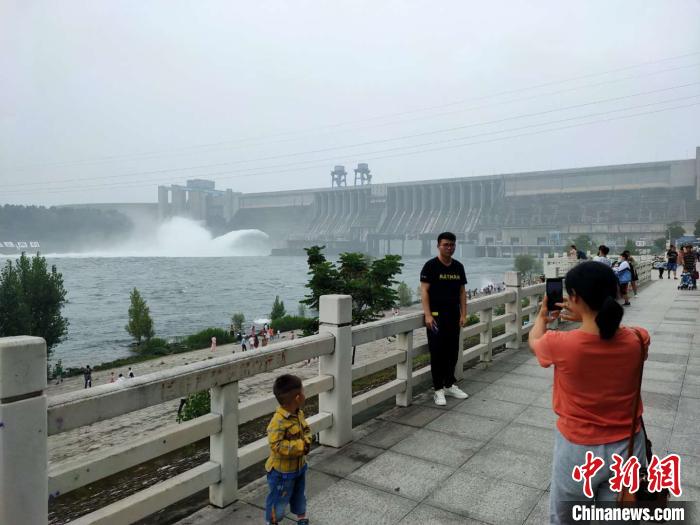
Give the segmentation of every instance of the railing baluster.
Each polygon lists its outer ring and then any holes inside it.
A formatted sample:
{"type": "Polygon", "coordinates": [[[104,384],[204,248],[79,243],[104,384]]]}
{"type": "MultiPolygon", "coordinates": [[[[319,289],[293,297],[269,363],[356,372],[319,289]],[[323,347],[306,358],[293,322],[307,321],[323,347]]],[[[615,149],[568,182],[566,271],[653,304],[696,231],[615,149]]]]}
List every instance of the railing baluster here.
{"type": "Polygon", "coordinates": [[[514,340],[506,343],[506,348],[515,349],[519,349],[522,339],[522,315],[521,292],[521,273],[514,271],[509,271],[505,273],[505,280],[506,290],[515,294],[513,301],[505,304],[505,314],[514,314],[515,318],[507,322],[505,328],[506,334],[514,334],[514,340]]]}
{"type": "Polygon", "coordinates": [[[48,522],[48,494],[47,399],[44,392],[46,385],[46,345],[43,339],[38,337],[19,336],[0,339],[0,524],[22,524],[43,525],[48,522]]]}
{"type": "Polygon", "coordinates": [[[336,447],[341,447],[352,440],[352,299],[350,295],[325,295],[320,297],[319,312],[319,333],[331,333],[335,338],[335,346],[333,354],[321,356],[319,361],[319,373],[332,375],[334,379],[334,386],[332,390],[319,395],[319,412],[331,413],[333,418],[332,427],[320,433],[320,444],[336,447]]]}
{"type": "Polygon", "coordinates": [[[486,345],[486,347],[481,354],[480,362],[485,363],[490,363],[492,359],[492,331],[493,309],[489,308],[479,312],[480,321],[486,324],[485,330],[480,335],[480,343],[486,345]]]}
{"type": "Polygon", "coordinates": [[[210,486],[209,495],[211,505],[221,508],[233,503],[237,499],[238,485],[238,417],[239,386],[237,381],[216,387],[210,389],[211,397],[211,412],[220,415],[222,419],[222,425],[221,432],[214,434],[210,437],[210,460],[221,465],[221,479],[219,483],[210,486]]]}
{"type": "Polygon", "coordinates": [[[398,380],[405,380],[406,384],[406,390],[396,395],[396,405],[406,407],[412,404],[413,369],[413,331],[398,334],[398,342],[399,348],[405,352],[405,361],[396,365],[396,375],[398,380]]]}

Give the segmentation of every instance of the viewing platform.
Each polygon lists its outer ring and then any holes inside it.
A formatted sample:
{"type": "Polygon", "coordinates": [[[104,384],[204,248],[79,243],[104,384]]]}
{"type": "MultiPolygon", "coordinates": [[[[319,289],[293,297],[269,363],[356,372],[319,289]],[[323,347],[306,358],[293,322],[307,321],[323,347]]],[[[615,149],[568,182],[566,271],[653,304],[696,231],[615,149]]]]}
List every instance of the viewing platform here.
{"type": "MultiPolygon", "coordinates": [[[[111,384],[49,397],[45,396],[45,348],[40,338],[0,338],[0,523],[47,524],[47,501],[208,437],[211,441],[208,461],[76,519],[70,523],[134,523],[209,487],[209,506],[180,521],[180,525],[264,523],[265,478],[239,488],[239,472],[266,459],[266,438],[238,447],[238,425],[272,413],[277,404],[272,396],[239,401],[239,381],[319,356],[318,375],[304,381],[307,397],[319,395],[319,410],[308,419],[321,444],[310,454],[307,487],[309,514],[313,524],[396,524],[400,523],[535,524],[548,523],[548,501],[555,416],[551,409],[552,369],[541,369],[523,341],[532,326],[530,318],[537,310],[545,285],[522,286],[518,273],[505,274],[506,291],[470,301],[468,311],[479,315],[479,322],[462,329],[458,384],[471,396],[465,401],[448,398],[446,408],[433,405],[431,391],[419,386],[430,378],[429,365],[413,369],[414,358],[428,351],[420,312],[350,327],[350,296],[324,296],[320,307],[321,334],[274,344],[260,350],[214,358],[149,374],[120,385],[111,384]],[[148,436],[57,462],[47,462],[47,437],[158,405],[208,388],[211,392],[211,413],[181,424],[171,424],[148,436]],[[352,347],[396,335],[395,349],[372,360],[352,364],[352,347]],[[395,369],[394,379],[353,397],[352,381],[385,369],[395,369]],[[353,428],[353,417],[364,413],[374,416],[353,428]]],[[[657,455],[676,452],[682,456],[682,500],[700,501],[700,292],[676,290],[677,280],[653,281],[641,288],[639,296],[627,310],[623,323],[648,328],[653,339],[645,369],[643,391],[647,427],[657,455]]],[[[650,280],[650,267],[639,264],[640,279],[650,280]]],[[[688,524],[700,522],[697,516],[686,516],[688,524]]]]}

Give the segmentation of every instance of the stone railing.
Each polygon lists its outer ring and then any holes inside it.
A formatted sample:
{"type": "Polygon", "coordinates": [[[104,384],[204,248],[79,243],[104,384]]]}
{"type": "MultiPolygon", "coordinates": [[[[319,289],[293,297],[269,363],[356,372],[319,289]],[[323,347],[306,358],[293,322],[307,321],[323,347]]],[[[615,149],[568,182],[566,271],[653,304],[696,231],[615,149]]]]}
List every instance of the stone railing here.
{"type": "MultiPolygon", "coordinates": [[[[545,257],[541,260],[543,261],[544,273],[546,277],[563,277],[572,268],[578,264],[586,261],[580,261],[567,256],[560,257],[545,257]]],[[[639,284],[643,284],[651,281],[651,275],[654,257],[652,256],[645,255],[634,257],[635,261],[634,265],[639,277],[639,284]]]]}
{"type": "MultiPolygon", "coordinates": [[[[258,350],[203,361],[132,379],[126,383],[110,384],[46,398],[46,351],[44,339],[24,336],[0,339],[0,524],[47,524],[49,500],[207,437],[211,440],[209,461],[84,516],[70,523],[132,523],[208,487],[211,504],[222,508],[238,499],[238,472],[265,459],[269,451],[265,438],[238,448],[238,425],[273,412],[277,405],[273,395],[239,403],[239,380],[319,356],[319,375],[305,382],[306,396],[319,395],[319,413],[308,418],[313,433],[320,433],[320,443],[337,448],[352,440],[352,416],[394,397],[397,405],[408,406],[412,402],[414,386],[430,378],[430,366],[413,370],[413,357],[428,351],[427,344],[414,346],[414,331],[424,328],[423,314],[414,313],[351,327],[351,296],[322,296],[320,304],[320,334],[313,336],[274,344],[258,350]],[[47,437],[176,399],[207,389],[211,392],[211,413],[181,424],[173,424],[143,438],[57,463],[48,464],[47,437]],[[373,360],[352,365],[352,347],[389,337],[397,334],[397,349],[373,360]],[[353,398],[352,381],[395,366],[397,378],[353,398]]],[[[516,349],[533,325],[522,320],[536,313],[545,285],[522,287],[519,273],[506,272],[506,291],[470,301],[468,311],[479,315],[479,322],[461,330],[459,360],[455,375],[463,378],[464,362],[474,359],[489,363],[494,349],[502,345],[516,349]],[[504,334],[494,336],[493,328],[505,326],[504,334]],[[466,339],[478,335],[478,343],[469,346],[466,339]],[[525,297],[533,299],[528,307],[521,306],[525,297]],[[504,306],[504,314],[493,313],[504,306]]]]}

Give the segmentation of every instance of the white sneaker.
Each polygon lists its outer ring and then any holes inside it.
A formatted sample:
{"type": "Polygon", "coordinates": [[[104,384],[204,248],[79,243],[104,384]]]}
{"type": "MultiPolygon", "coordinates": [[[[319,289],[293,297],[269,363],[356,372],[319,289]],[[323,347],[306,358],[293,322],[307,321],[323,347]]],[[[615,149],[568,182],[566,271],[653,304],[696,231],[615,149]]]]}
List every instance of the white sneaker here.
{"type": "Polygon", "coordinates": [[[453,384],[452,386],[443,390],[445,395],[459,399],[465,399],[469,397],[467,393],[463,392],[457,385],[453,384]]]}
{"type": "Polygon", "coordinates": [[[443,388],[434,392],[434,403],[439,406],[443,406],[447,405],[443,388]]]}

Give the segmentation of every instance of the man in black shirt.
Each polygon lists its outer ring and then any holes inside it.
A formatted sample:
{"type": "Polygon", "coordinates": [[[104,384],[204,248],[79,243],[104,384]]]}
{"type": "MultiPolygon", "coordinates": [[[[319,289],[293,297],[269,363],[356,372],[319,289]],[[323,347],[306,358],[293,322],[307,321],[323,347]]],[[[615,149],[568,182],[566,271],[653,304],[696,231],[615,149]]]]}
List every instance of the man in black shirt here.
{"type": "Polygon", "coordinates": [[[456,244],[456,236],[450,232],[440,233],[437,240],[438,256],[426,262],[421,272],[421,296],[431,359],[431,370],[434,389],[434,401],[436,405],[446,405],[445,395],[462,399],[469,397],[455,383],[455,368],[458,360],[460,328],[465,326],[467,313],[465,285],[467,281],[463,264],[452,258],[456,244]]]}
{"type": "Polygon", "coordinates": [[[670,279],[671,271],[673,271],[674,279],[678,279],[677,278],[676,270],[677,272],[678,253],[675,246],[671,243],[670,248],[667,252],[667,278],[670,279]]]}

